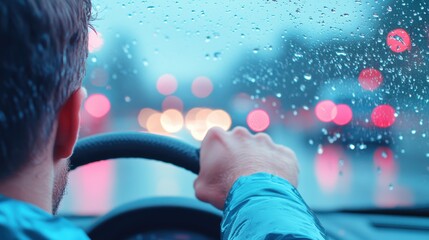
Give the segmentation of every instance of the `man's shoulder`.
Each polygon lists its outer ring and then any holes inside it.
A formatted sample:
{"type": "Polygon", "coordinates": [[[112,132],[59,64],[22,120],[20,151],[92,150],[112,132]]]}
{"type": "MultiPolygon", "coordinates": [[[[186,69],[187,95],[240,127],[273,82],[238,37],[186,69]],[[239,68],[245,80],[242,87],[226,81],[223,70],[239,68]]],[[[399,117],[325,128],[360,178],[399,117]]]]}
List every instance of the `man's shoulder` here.
{"type": "Polygon", "coordinates": [[[8,198],[0,195],[0,236],[4,239],[88,239],[85,233],[80,229],[74,226],[73,224],[62,218],[52,216],[34,205],[13,199],[8,198]]]}

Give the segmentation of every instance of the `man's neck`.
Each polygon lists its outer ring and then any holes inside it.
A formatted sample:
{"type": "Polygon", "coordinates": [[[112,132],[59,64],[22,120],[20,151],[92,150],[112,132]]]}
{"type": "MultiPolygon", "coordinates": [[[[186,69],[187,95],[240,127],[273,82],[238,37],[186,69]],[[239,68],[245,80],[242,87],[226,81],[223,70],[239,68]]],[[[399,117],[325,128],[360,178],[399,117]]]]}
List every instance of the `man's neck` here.
{"type": "Polygon", "coordinates": [[[49,213],[52,213],[52,199],[53,171],[49,164],[46,164],[46,160],[38,163],[33,163],[28,164],[16,174],[0,182],[0,194],[15,199],[35,205],[49,213]]]}

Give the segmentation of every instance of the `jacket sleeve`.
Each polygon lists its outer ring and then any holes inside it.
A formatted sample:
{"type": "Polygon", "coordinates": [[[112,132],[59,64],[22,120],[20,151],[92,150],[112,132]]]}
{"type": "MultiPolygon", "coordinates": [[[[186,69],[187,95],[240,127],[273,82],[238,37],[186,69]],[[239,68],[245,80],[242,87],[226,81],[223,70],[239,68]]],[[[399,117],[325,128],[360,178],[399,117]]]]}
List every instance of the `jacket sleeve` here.
{"type": "Polygon", "coordinates": [[[221,226],[222,235],[222,239],[265,239],[270,240],[309,239],[316,240],[327,239],[325,232],[319,221],[311,210],[306,204],[296,189],[287,181],[281,178],[265,173],[259,173],[239,178],[234,184],[228,195],[225,205],[224,215],[221,226]]]}

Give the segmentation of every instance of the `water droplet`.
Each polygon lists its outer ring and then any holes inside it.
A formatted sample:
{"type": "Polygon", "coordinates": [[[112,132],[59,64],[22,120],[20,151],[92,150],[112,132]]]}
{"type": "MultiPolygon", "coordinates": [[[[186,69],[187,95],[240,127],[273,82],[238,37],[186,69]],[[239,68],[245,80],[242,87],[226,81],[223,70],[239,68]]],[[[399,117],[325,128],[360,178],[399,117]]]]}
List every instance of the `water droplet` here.
{"type": "Polygon", "coordinates": [[[302,58],[303,56],[303,54],[301,53],[295,53],[294,56],[298,58],[302,58]]]}
{"type": "Polygon", "coordinates": [[[96,57],[92,57],[91,60],[94,64],[95,63],[97,62],[97,58],[96,57]]]}
{"type": "Polygon", "coordinates": [[[311,80],[312,79],[312,75],[308,73],[307,72],[304,76],[305,79],[307,80],[311,80]]]}
{"type": "Polygon", "coordinates": [[[152,10],[156,7],[154,6],[148,6],[147,8],[148,10],[152,10]]]}
{"type": "Polygon", "coordinates": [[[215,60],[219,60],[221,57],[221,52],[215,52],[213,55],[215,60]]]}
{"type": "Polygon", "coordinates": [[[323,151],[323,146],[322,145],[318,145],[318,149],[317,152],[319,155],[323,154],[324,150],[323,151]]]}
{"type": "Polygon", "coordinates": [[[393,10],[391,6],[388,6],[387,9],[388,12],[392,12],[392,10],[393,10]]]}
{"type": "Polygon", "coordinates": [[[394,190],[394,185],[393,184],[389,184],[389,189],[390,191],[394,190]]]}
{"type": "Polygon", "coordinates": [[[412,134],[416,134],[417,131],[416,130],[412,130],[411,132],[412,134]]]}
{"type": "Polygon", "coordinates": [[[382,169],[378,166],[376,169],[377,174],[380,175],[382,171],[382,169]]]}
{"type": "Polygon", "coordinates": [[[350,143],[349,147],[352,151],[353,150],[355,149],[355,145],[351,144],[350,143]]]}
{"type": "Polygon", "coordinates": [[[131,98],[128,96],[127,95],[124,99],[126,103],[127,101],[127,103],[131,102],[131,98]]]}
{"type": "Polygon", "coordinates": [[[259,48],[254,48],[253,51],[254,54],[257,54],[259,52],[259,48]]]}
{"type": "Polygon", "coordinates": [[[326,128],[322,128],[321,130],[324,135],[328,135],[328,130],[326,128]]]}
{"type": "Polygon", "coordinates": [[[276,96],[277,98],[281,98],[282,96],[282,94],[281,93],[277,93],[276,96]]]}

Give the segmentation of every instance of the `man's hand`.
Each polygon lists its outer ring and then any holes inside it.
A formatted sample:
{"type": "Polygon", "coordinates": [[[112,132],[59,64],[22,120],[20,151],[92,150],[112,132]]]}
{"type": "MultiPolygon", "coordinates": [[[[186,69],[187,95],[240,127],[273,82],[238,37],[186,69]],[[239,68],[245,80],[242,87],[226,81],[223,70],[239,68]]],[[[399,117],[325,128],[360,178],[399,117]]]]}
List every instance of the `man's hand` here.
{"type": "Polygon", "coordinates": [[[209,131],[202,143],[200,154],[200,173],[194,183],[197,198],[201,200],[209,203],[222,210],[224,206],[226,198],[233,184],[239,177],[261,172],[272,174],[284,178],[297,188],[299,170],[295,154],[290,149],[280,145],[275,144],[267,134],[261,133],[253,135],[245,128],[239,127],[230,132],[226,132],[219,128],[214,128],[209,131]]]}

